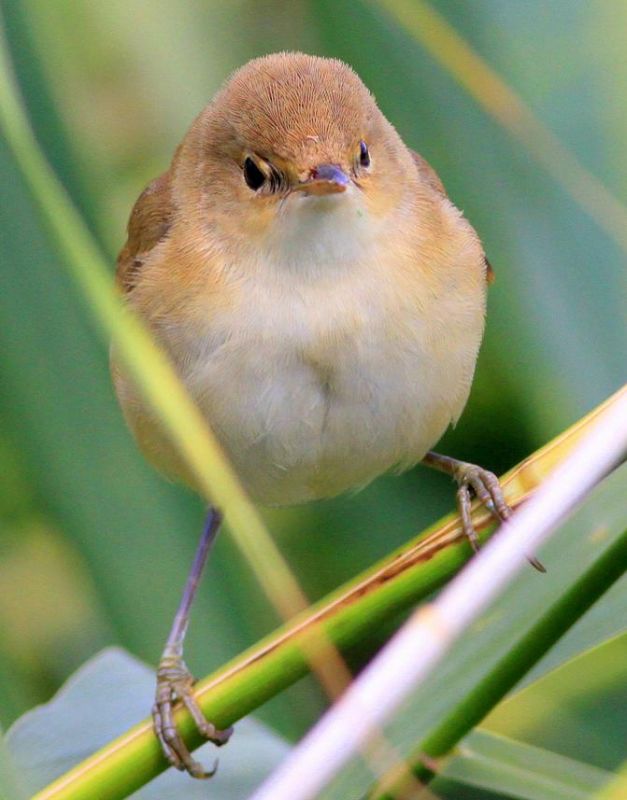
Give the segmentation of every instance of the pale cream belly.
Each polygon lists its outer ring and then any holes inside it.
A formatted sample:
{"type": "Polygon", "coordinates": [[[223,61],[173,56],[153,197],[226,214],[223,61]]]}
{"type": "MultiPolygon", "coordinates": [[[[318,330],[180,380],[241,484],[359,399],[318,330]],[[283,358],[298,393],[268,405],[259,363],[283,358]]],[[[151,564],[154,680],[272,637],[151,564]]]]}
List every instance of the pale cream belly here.
{"type": "MultiPolygon", "coordinates": [[[[226,451],[251,498],[264,505],[291,505],[334,495],[362,486],[390,469],[404,469],[416,463],[436,443],[452,420],[460,414],[467,397],[479,339],[441,358],[442,348],[431,350],[420,339],[403,345],[387,343],[385,337],[370,336],[338,340],[324,352],[318,346],[315,359],[305,348],[280,342],[231,341],[218,347],[206,360],[186,362],[179,370],[187,386],[226,451]]],[[[158,424],[136,403],[124,402],[127,418],[146,454],[163,472],[193,485],[193,480],[162,435],[158,424]]]]}
{"type": "MultiPolygon", "coordinates": [[[[402,376],[381,358],[367,369],[358,363],[337,367],[326,374],[306,363],[294,361],[279,371],[264,374],[264,363],[247,364],[245,359],[240,360],[238,374],[210,383],[221,386],[222,397],[212,394],[200,400],[201,407],[224,445],[245,485],[254,499],[264,504],[292,504],[337,494],[362,485],[395,466],[408,466],[416,462],[442,434],[451,419],[449,408],[440,402],[440,396],[421,383],[419,371],[402,376]]],[[[217,365],[213,370],[218,377],[221,369],[217,365]]]]}

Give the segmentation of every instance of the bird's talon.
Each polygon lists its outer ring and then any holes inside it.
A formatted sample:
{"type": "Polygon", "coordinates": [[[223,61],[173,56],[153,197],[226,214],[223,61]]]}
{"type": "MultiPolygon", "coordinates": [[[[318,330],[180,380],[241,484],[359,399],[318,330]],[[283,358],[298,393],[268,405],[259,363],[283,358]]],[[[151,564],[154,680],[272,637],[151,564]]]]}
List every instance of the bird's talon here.
{"type": "Polygon", "coordinates": [[[229,740],[233,732],[233,727],[231,726],[225,729],[219,730],[212,726],[213,730],[212,734],[211,739],[215,746],[220,747],[225,745],[229,740]]]}
{"type": "MultiPolygon", "coordinates": [[[[478,551],[478,539],[471,515],[471,490],[497,522],[504,522],[514,513],[506,501],[499,480],[495,474],[475,465],[464,462],[460,462],[455,470],[454,475],[459,487],[457,495],[463,530],[473,550],[478,551]]],[[[528,561],[537,571],[546,572],[544,567],[534,556],[527,556],[528,561]]]]}
{"type": "Polygon", "coordinates": [[[543,564],[539,560],[533,556],[526,555],[526,557],[529,564],[533,567],[538,571],[542,573],[546,573],[547,571],[543,564]]]}
{"type": "Polygon", "coordinates": [[[217,769],[217,760],[212,769],[207,770],[197,761],[191,755],[175,724],[173,714],[173,703],[181,700],[192,716],[198,729],[203,736],[217,746],[223,746],[230,737],[233,729],[219,730],[205,718],[193,694],[194,680],[180,656],[167,654],[162,659],[157,672],[157,685],[155,703],[152,710],[154,728],[164,754],[172,766],[179,770],[188,772],[192,777],[204,779],[213,777],[217,769]]]}

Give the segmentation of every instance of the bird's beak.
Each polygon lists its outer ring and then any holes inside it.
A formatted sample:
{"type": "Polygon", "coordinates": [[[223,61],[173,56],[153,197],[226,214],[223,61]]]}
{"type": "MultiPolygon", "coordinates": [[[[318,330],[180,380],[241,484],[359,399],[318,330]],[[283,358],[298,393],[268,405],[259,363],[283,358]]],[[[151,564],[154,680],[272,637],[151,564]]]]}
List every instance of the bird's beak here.
{"type": "Polygon", "coordinates": [[[293,191],[301,191],[306,194],[317,195],[324,195],[344,192],[350,183],[350,179],[342,169],[338,165],[330,164],[324,164],[313,168],[307,181],[300,183],[294,187],[293,191]]]}

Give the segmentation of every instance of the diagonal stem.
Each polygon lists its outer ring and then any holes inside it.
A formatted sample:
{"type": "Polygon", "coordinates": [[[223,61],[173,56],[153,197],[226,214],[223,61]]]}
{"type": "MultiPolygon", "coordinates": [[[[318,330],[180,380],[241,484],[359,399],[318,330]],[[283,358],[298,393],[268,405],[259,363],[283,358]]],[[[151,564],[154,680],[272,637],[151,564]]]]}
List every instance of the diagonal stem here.
{"type": "Polygon", "coordinates": [[[371,730],[383,725],[433,673],[455,641],[504,590],[520,568],[525,546],[538,547],[554,533],[558,525],[624,455],[627,447],[627,394],[623,394],[602,416],[563,463],[551,474],[528,504],[504,524],[505,531],[489,544],[444,590],[434,601],[420,607],[365,668],[339,700],[305,736],[277,769],[253,795],[254,800],[313,800],[368,740],[371,730]]]}
{"type": "MultiPolygon", "coordinates": [[[[337,646],[345,648],[365,640],[370,632],[429,595],[449,579],[471,555],[456,515],[449,515],[357,577],[236,658],[216,673],[197,684],[195,693],[204,714],[218,726],[227,727],[294,683],[308,672],[308,667],[300,642],[313,629],[324,630],[327,637],[337,646]]],[[[135,791],[161,772],[166,766],[149,720],[145,720],[39,792],[32,800],[117,800],[135,791]]],[[[512,507],[520,505],[573,448],[600,416],[627,394],[626,387],[501,478],[507,500],[512,507]]],[[[182,709],[176,715],[177,726],[191,748],[201,743],[201,739],[190,715],[182,709]]],[[[474,516],[474,521],[483,538],[488,534],[489,513],[483,512],[474,516]]]]}

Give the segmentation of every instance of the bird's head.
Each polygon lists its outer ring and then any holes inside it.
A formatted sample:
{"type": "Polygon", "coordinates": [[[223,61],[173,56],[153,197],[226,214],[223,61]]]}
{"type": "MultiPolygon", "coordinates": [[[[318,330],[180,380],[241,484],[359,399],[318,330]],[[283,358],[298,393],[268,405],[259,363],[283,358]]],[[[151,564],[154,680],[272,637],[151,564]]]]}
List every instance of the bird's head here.
{"type": "Polygon", "coordinates": [[[340,61],[293,53],[280,53],[252,60],[234,74],[194,123],[177,156],[175,195],[180,205],[226,245],[263,253],[275,260],[298,263],[307,253],[338,260],[351,257],[369,235],[376,235],[378,223],[400,204],[407,187],[407,175],[412,173],[411,157],[393,127],[386,120],[366,87],[352,69],[340,61]]]}

